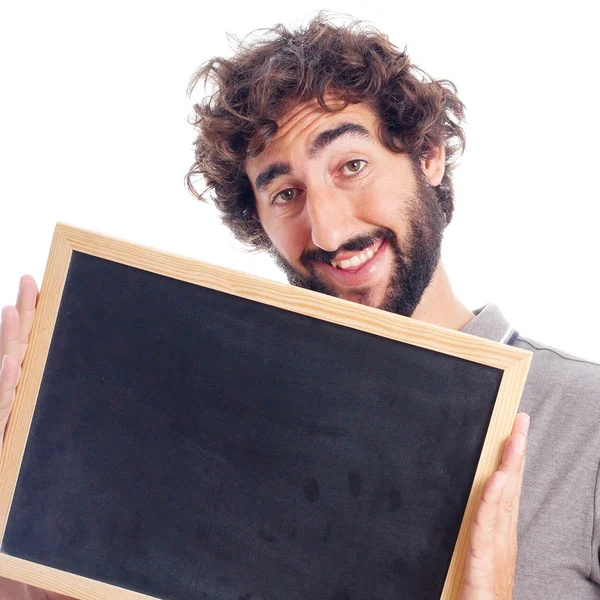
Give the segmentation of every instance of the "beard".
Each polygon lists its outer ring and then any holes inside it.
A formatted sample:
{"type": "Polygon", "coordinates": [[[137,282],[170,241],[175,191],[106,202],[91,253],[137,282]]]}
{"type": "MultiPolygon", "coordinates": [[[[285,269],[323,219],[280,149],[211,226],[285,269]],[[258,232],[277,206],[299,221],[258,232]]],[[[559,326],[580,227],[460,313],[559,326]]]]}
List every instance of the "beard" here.
{"type": "MultiPolygon", "coordinates": [[[[339,297],[338,293],[319,276],[313,266],[319,262],[329,262],[335,259],[335,255],[342,250],[359,252],[371,246],[377,241],[384,239],[388,241],[393,254],[392,271],[384,299],[377,308],[408,317],[412,316],[433,276],[440,259],[443,234],[447,221],[433,188],[426,180],[419,167],[414,165],[417,184],[416,195],[407,197],[407,212],[408,220],[407,235],[400,246],[396,234],[390,229],[381,227],[369,233],[356,236],[342,245],[335,251],[329,252],[321,249],[307,250],[300,256],[300,263],[306,268],[306,274],[292,265],[273,247],[268,251],[276,263],[284,272],[290,284],[307,289],[339,297]]],[[[356,291],[353,295],[359,303],[372,306],[371,290],[367,287],[356,291]]]]}

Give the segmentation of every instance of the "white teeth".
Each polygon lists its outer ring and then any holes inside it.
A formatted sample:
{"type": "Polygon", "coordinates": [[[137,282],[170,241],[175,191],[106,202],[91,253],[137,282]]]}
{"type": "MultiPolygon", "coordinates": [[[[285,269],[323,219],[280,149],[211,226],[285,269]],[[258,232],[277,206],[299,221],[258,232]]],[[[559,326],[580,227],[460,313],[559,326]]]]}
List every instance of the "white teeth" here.
{"type": "Polygon", "coordinates": [[[345,259],[340,261],[331,261],[332,266],[342,269],[346,269],[350,267],[355,267],[359,266],[372,258],[375,254],[372,249],[368,249],[353,256],[349,259],[345,259]]]}

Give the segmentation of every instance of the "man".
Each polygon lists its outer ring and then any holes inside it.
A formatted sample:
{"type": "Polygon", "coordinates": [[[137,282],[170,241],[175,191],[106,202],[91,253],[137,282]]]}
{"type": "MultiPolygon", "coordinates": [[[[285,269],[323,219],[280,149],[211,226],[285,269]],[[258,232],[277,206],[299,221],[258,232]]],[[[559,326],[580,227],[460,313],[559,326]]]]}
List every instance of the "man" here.
{"type": "Polygon", "coordinates": [[[258,39],[243,42],[232,59],[214,58],[198,70],[191,87],[203,79],[214,86],[211,97],[196,106],[196,161],[187,177],[189,186],[196,175],[203,177],[225,222],[238,239],[252,247],[266,249],[286,272],[290,283],[533,351],[534,356],[520,406],[533,420],[519,523],[519,547],[514,598],[600,599],[600,492],[598,479],[600,452],[600,366],[571,356],[519,335],[506,321],[496,305],[490,304],[471,313],[454,294],[440,257],[442,235],[453,214],[452,168],[464,145],[463,106],[450,82],[433,80],[420,70],[381,33],[360,23],[337,27],[321,14],[305,28],[292,32],[279,25],[258,39]]]}
{"type": "MultiPolygon", "coordinates": [[[[193,175],[201,175],[215,192],[215,201],[228,225],[240,240],[271,253],[294,284],[430,322],[505,342],[527,344],[511,332],[493,304],[474,315],[454,296],[440,258],[442,232],[452,218],[453,194],[451,179],[452,161],[465,141],[460,124],[464,110],[451,85],[420,78],[420,72],[382,34],[355,26],[335,28],[320,15],[304,30],[292,33],[278,26],[272,38],[241,49],[232,60],[211,60],[197,75],[194,82],[210,75],[219,89],[206,104],[197,107],[196,162],[187,179],[191,187],[193,175]]],[[[528,418],[520,414],[506,447],[501,467],[489,480],[476,515],[461,600],[510,599],[516,549],[516,527],[523,470],[528,418]]],[[[6,356],[0,377],[0,425],[5,426],[31,327],[37,292],[34,280],[24,277],[16,306],[3,309],[0,353],[6,356]]],[[[542,541],[533,530],[523,569],[528,570],[519,597],[551,598],[557,582],[532,595],[529,591],[541,560],[531,553],[542,541]]],[[[4,581],[13,598],[45,592],[4,581]]],[[[586,577],[577,566],[572,573],[571,589],[586,577]]],[[[597,597],[591,581],[590,586],[586,598],[597,597]]]]}

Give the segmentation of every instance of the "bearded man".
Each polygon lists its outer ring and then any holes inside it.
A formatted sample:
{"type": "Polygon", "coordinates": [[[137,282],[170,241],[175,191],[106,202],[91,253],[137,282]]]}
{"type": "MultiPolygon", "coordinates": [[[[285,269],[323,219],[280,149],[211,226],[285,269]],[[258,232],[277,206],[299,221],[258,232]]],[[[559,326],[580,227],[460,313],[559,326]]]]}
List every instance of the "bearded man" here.
{"type": "MultiPolygon", "coordinates": [[[[193,182],[201,176],[227,227],[248,247],[269,251],[292,284],[533,351],[534,355],[520,408],[534,417],[522,503],[521,494],[528,423],[526,414],[518,415],[499,469],[488,481],[473,527],[461,600],[507,600],[513,598],[600,598],[599,543],[597,477],[600,452],[600,405],[594,400],[600,377],[599,366],[570,356],[518,335],[493,303],[471,312],[454,294],[441,259],[442,234],[453,217],[452,169],[464,146],[464,108],[451,82],[430,79],[381,33],[358,22],[338,27],[320,13],[306,27],[291,32],[280,24],[253,41],[242,43],[232,59],[214,58],[198,69],[189,90],[204,79],[214,86],[213,94],[195,107],[196,161],[187,176],[188,187],[199,197],[193,182]],[[514,579],[518,517],[519,548],[514,579]]],[[[6,356],[0,378],[0,418],[6,423],[30,329],[37,291],[33,278],[23,277],[16,306],[3,309],[0,353],[6,356]]],[[[34,589],[5,581],[14,599],[34,589]]]]}
{"type": "Polygon", "coordinates": [[[338,26],[321,13],[305,27],[293,32],[280,25],[242,43],[232,58],[214,58],[203,65],[192,80],[190,91],[200,81],[213,85],[213,94],[195,106],[196,160],[187,177],[188,186],[200,198],[192,183],[198,175],[203,179],[225,223],[243,244],[270,252],[292,284],[532,351],[534,355],[519,409],[531,415],[533,421],[518,528],[519,545],[514,598],[600,599],[600,493],[598,477],[600,457],[600,366],[519,335],[492,302],[471,312],[454,294],[441,259],[442,235],[453,216],[454,198],[451,173],[464,147],[464,107],[450,81],[435,81],[418,68],[380,32],[359,22],[338,26]]]}

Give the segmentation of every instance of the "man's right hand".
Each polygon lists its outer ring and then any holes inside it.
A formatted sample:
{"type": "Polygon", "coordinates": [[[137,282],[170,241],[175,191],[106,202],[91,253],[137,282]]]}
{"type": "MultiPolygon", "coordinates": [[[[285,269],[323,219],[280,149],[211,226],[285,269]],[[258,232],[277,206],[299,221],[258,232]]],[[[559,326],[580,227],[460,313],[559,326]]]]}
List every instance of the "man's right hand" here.
{"type": "MultiPolygon", "coordinates": [[[[5,430],[15,397],[15,391],[21,375],[21,369],[27,348],[34,318],[38,295],[38,288],[34,278],[29,275],[25,275],[21,279],[15,306],[6,306],[2,309],[0,321],[0,358],[2,365],[0,372],[0,453],[5,430]]],[[[73,600],[66,596],[52,592],[46,592],[38,588],[15,582],[0,577],[0,600],[28,600],[32,599],[49,600],[73,600]]]]}
{"type": "Polygon", "coordinates": [[[0,374],[0,441],[3,437],[4,432],[12,407],[15,395],[15,390],[20,378],[22,364],[26,352],[33,323],[38,295],[38,288],[34,279],[29,275],[25,275],[21,279],[15,306],[5,306],[2,310],[0,322],[0,359],[2,363],[0,374]]]}

